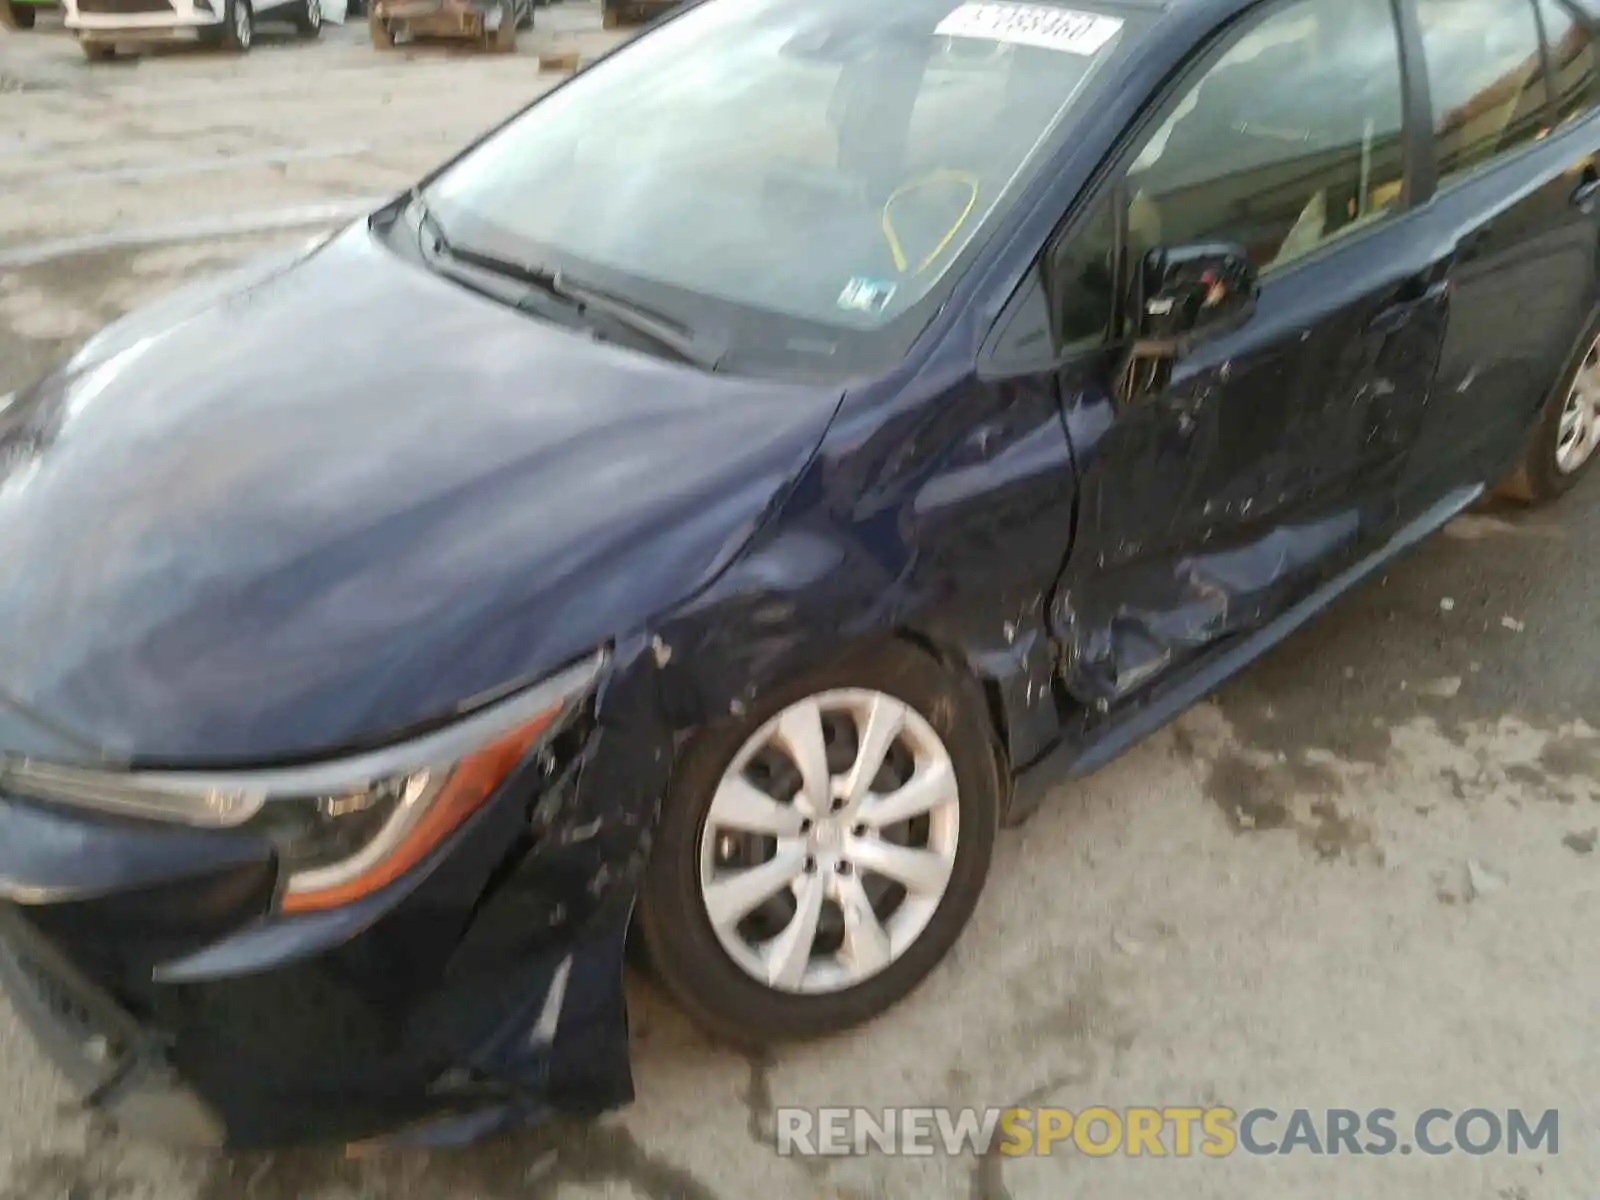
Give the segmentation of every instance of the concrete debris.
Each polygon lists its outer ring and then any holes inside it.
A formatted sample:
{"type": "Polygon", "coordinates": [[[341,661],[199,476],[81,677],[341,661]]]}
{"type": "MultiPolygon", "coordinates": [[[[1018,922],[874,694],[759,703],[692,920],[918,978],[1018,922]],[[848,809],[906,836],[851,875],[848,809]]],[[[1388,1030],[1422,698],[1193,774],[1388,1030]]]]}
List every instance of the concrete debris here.
{"type": "Polygon", "coordinates": [[[1144,948],[1140,941],[1120,931],[1115,931],[1113,935],[1113,942],[1117,949],[1127,956],[1134,957],[1140,955],[1144,948]]]}
{"type": "Polygon", "coordinates": [[[1526,627],[1524,622],[1508,615],[1501,618],[1501,623],[1502,627],[1513,632],[1519,633],[1524,631],[1526,627]]]}
{"type": "Polygon", "coordinates": [[[1476,860],[1469,860],[1466,865],[1466,881],[1465,898],[1469,901],[1488,896],[1503,890],[1510,882],[1503,876],[1476,860]]]}

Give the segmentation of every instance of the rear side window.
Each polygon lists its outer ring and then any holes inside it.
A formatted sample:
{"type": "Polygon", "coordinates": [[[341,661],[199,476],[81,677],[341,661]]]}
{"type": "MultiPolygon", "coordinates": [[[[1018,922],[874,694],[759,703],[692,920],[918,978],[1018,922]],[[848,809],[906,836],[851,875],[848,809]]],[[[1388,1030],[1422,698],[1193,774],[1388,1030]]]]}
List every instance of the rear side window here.
{"type": "Polygon", "coordinates": [[[1128,175],[1128,239],[1135,253],[1201,241],[1226,241],[1242,246],[1260,270],[1284,266],[1390,214],[1401,201],[1405,169],[1402,132],[1404,103],[1398,37],[1389,0],[1301,0],[1277,6],[1247,30],[1184,96],[1141,151],[1128,175]]]}
{"type": "Polygon", "coordinates": [[[1559,121],[1564,122],[1585,117],[1600,106],[1600,77],[1593,38],[1569,9],[1556,0],[1539,0],[1550,55],[1551,85],[1554,91],[1559,121]]]}
{"type": "Polygon", "coordinates": [[[1435,139],[1441,180],[1447,182],[1490,165],[1501,158],[1542,138],[1546,133],[1547,97],[1538,26],[1530,0],[1415,0],[1422,32],[1435,116],[1435,139]]]}

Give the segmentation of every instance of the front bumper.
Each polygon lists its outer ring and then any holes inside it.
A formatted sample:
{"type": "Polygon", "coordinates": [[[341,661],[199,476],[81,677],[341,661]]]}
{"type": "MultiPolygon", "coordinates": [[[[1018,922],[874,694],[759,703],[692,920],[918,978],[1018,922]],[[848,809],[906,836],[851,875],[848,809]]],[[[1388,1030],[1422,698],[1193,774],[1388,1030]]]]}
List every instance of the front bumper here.
{"type": "Polygon", "coordinates": [[[107,40],[112,34],[120,41],[190,40],[198,37],[209,29],[220,28],[223,22],[223,5],[219,2],[208,8],[195,0],[69,0],[64,17],[64,27],[77,33],[82,41],[107,40]]]}
{"type": "Polygon", "coordinates": [[[290,919],[273,914],[278,872],[271,848],[245,833],[212,833],[100,818],[0,796],[0,982],[40,1044],[93,1108],[135,1135],[175,1144],[262,1148],[309,1142],[355,1142],[395,1135],[411,1140],[459,1140],[560,1113],[592,1116],[633,1099],[622,972],[627,927],[663,780],[642,765],[660,761],[618,731],[597,728],[560,771],[535,758],[427,862],[384,892],[342,909],[290,919]]]}

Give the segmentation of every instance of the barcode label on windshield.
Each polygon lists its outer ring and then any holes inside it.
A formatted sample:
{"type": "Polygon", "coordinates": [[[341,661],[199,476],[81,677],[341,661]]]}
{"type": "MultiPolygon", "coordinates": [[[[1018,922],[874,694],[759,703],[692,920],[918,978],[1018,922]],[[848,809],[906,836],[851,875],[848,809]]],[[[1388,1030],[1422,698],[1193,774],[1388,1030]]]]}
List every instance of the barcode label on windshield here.
{"type": "Polygon", "coordinates": [[[977,0],[964,4],[944,19],[935,30],[937,35],[980,39],[1044,48],[1081,56],[1092,56],[1105,47],[1125,24],[1120,18],[1076,11],[1045,4],[999,2],[995,0],[977,0]]]}

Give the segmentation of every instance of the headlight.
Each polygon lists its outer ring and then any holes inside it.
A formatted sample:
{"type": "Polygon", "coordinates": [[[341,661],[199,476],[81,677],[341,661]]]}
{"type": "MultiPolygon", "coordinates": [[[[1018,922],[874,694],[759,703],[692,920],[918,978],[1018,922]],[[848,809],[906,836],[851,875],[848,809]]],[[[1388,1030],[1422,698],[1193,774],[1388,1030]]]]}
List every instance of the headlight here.
{"type": "Polygon", "coordinates": [[[457,723],[398,746],[330,763],[288,769],[218,773],[94,771],[15,759],[0,761],[0,791],[109,813],[215,829],[246,827],[262,831],[277,845],[287,877],[280,908],[289,913],[329,909],[356,901],[394,882],[461,826],[531,753],[555,735],[591,694],[607,661],[603,651],[537,686],[497,703],[457,723]]]}

